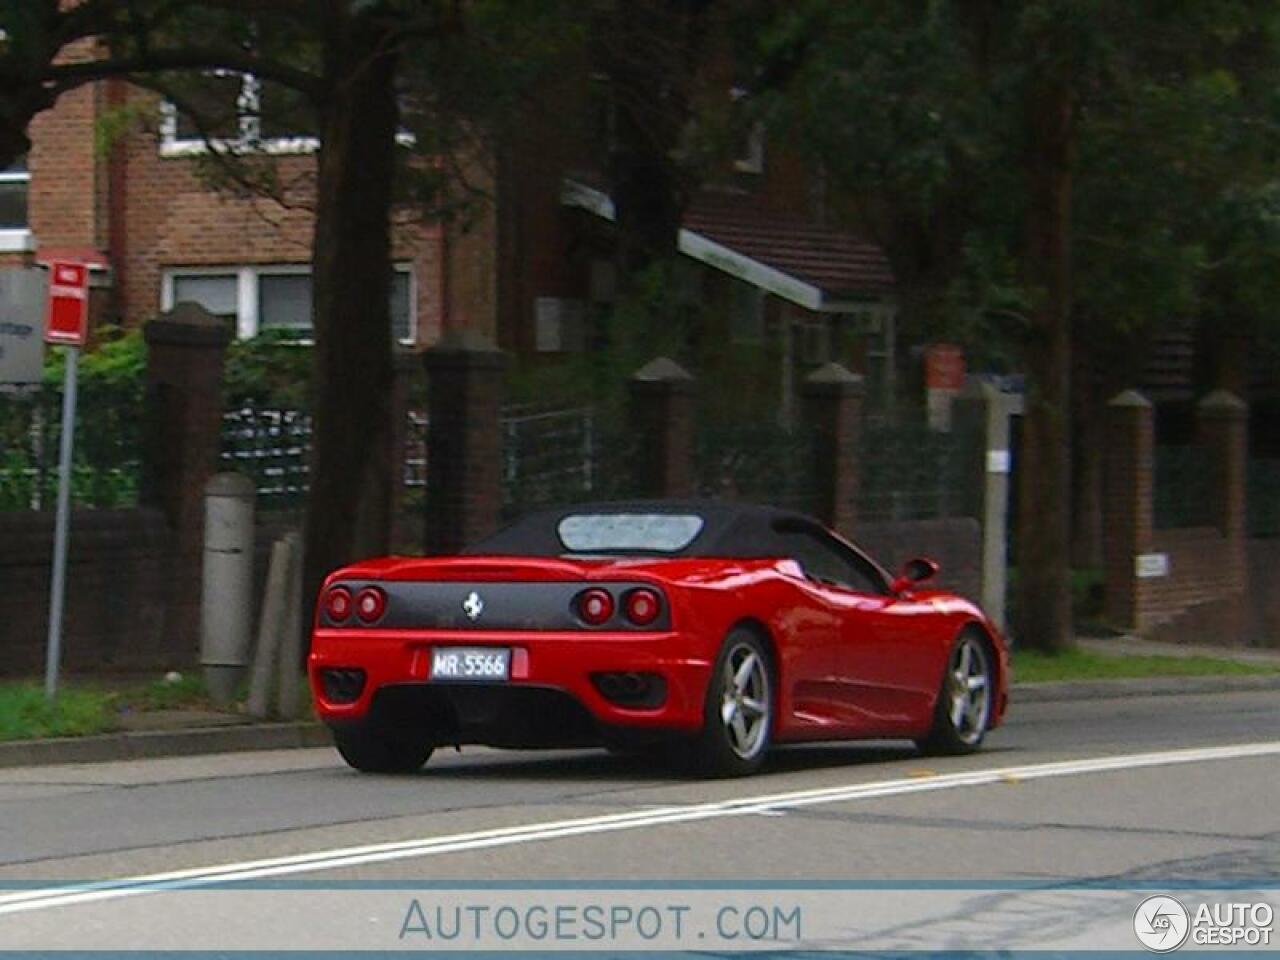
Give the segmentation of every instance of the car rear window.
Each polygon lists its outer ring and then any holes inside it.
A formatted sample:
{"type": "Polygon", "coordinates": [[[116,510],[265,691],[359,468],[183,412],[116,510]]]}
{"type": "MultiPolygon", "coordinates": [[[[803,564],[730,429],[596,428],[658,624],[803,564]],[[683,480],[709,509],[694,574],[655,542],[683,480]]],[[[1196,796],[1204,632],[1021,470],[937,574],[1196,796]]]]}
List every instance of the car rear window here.
{"type": "Polygon", "coordinates": [[[557,534],[565,549],[572,553],[677,553],[688,547],[703,529],[704,519],[695,514],[651,513],[595,513],[591,514],[571,514],[558,521],[557,534]]]}

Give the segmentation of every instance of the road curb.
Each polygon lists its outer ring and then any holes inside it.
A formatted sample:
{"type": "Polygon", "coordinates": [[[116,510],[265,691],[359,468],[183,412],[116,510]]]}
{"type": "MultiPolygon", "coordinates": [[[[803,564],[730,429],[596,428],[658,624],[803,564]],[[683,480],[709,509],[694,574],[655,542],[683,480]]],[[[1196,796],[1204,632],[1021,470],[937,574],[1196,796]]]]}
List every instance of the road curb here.
{"type": "Polygon", "coordinates": [[[91,763],[215,753],[328,746],[331,742],[327,729],[312,722],[273,722],[130,732],[80,737],[56,738],[0,742],[0,768],[62,764],[91,763]]]}
{"type": "Polygon", "coordinates": [[[1268,674],[1133,678],[1014,684],[1009,697],[1014,708],[1019,704],[1132,698],[1139,697],[1206,694],[1273,690],[1280,690],[1280,673],[1268,674]]]}

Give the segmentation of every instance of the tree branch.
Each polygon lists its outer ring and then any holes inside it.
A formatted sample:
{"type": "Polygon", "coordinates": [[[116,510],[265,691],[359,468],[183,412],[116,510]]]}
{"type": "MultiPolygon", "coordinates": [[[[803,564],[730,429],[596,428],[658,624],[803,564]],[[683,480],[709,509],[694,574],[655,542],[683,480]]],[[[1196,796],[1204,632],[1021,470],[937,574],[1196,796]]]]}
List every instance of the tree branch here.
{"type": "Polygon", "coordinates": [[[185,47],[176,49],[148,51],[145,55],[49,65],[41,79],[58,94],[88,83],[114,76],[135,76],[177,70],[205,70],[224,69],[251,74],[259,78],[271,80],[296,90],[316,100],[320,99],[323,87],[319,77],[306,71],[273,60],[265,60],[239,48],[229,47],[185,47]]]}
{"type": "Polygon", "coordinates": [[[285,185],[272,181],[271,177],[255,177],[249,166],[256,161],[271,163],[273,173],[278,170],[272,160],[254,152],[250,149],[243,151],[227,145],[213,134],[199,109],[167,85],[148,76],[137,76],[127,78],[137,86],[160,94],[189,119],[208,151],[204,156],[219,170],[228,182],[237,186],[252,197],[270,200],[285,211],[299,209],[314,213],[314,203],[299,202],[291,197],[299,183],[305,180],[301,176],[285,185]]]}

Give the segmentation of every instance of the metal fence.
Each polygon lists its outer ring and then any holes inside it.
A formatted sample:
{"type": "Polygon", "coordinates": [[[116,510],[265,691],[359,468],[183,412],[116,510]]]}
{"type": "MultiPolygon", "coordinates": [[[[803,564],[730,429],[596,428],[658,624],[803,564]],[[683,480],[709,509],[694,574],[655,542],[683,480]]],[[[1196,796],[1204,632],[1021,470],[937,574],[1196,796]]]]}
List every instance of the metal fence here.
{"type": "Polygon", "coordinates": [[[1211,524],[1210,501],[1210,461],[1206,450],[1197,444],[1156,446],[1154,453],[1153,519],[1156,529],[1168,529],[1205,526],[1211,524]]]}
{"type": "MultiPolygon", "coordinates": [[[[71,497],[74,506],[105,508],[136,506],[141,469],[142,413],[140,399],[135,393],[85,384],[81,386],[76,421],[71,497]]],[[[52,510],[57,494],[62,395],[59,389],[44,387],[32,390],[0,392],[0,511],[52,510]]]]}
{"type": "Polygon", "coordinates": [[[700,496],[757,502],[811,512],[815,503],[815,490],[811,432],[806,429],[787,430],[772,424],[751,424],[747,425],[704,425],[696,436],[695,457],[696,490],[700,496]]]}
{"type": "Polygon", "coordinates": [[[983,476],[983,438],[976,431],[957,427],[947,433],[931,429],[919,414],[891,422],[870,418],[862,430],[859,454],[859,486],[855,513],[860,519],[871,521],[914,520],[968,516],[981,517],[981,495],[983,476]]]}
{"type": "MultiPolygon", "coordinates": [[[[526,509],[594,496],[602,498],[626,496],[628,451],[621,431],[596,429],[596,416],[590,408],[549,410],[515,406],[504,409],[502,420],[502,475],[504,514],[513,517],[526,509]]],[[[236,469],[253,479],[257,488],[259,510],[299,510],[306,495],[312,420],[304,411],[277,408],[244,406],[225,414],[220,462],[223,469],[236,469]]],[[[421,496],[427,482],[426,414],[412,409],[406,413],[405,442],[401,457],[401,480],[411,500],[421,496]]]]}
{"type": "Polygon", "coordinates": [[[591,409],[540,410],[527,407],[505,409],[501,422],[502,438],[502,479],[504,511],[516,514],[529,507],[579,498],[592,492],[595,468],[594,416],[591,409]]]}
{"type": "MultiPolygon", "coordinates": [[[[625,423],[590,408],[552,409],[507,407],[501,420],[503,512],[509,518],[533,508],[584,499],[617,499],[637,496],[636,439],[625,423]]],[[[972,438],[963,433],[938,433],[915,421],[890,425],[872,417],[862,430],[858,516],[871,520],[973,515],[981,476],[972,438]]],[[[771,424],[729,424],[700,421],[695,439],[695,491],[700,496],[758,501],[808,511],[814,507],[813,442],[808,429],[787,430],[771,424]]],[[[307,490],[312,421],[307,412],[273,405],[242,405],[225,413],[219,467],[238,470],[255,481],[261,511],[300,510],[307,490]]],[[[138,401],[90,394],[84,398],[78,423],[73,499],[80,506],[128,506],[136,503],[140,468],[142,410],[138,401]]],[[[45,389],[21,394],[0,394],[0,510],[49,509],[55,496],[60,397],[56,390],[45,389]]],[[[427,481],[426,414],[408,412],[401,472],[408,502],[419,499],[427,481]]]]}
{"type": "Polygon", "coordinates": [[[311,417],[303,411],[270,407],[245,406],[223,413],[222,450],[219,459],[220,469],[239,471],[254,481],[257,492],[257,508],[261,510],[294,510],[300,508],[308,487],[308,465],[311,435],[311,417]]]}

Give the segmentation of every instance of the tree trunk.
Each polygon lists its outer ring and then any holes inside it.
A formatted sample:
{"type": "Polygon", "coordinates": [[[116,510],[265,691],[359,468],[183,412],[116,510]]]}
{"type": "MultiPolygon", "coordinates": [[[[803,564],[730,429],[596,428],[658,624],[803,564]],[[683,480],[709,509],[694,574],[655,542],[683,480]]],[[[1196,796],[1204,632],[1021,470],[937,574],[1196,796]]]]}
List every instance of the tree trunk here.
{"type": "Polygon", "coordinates": [[[608,164],[619,236],[617,262],[624,284],[650,264],[670,259],[676,252],[678,231],[686,202],[687,189],[673,156],[690,115],[692,79],[704,41],[706,0],[618,0],[606,40],[601,46],[607,53],[604,66],[613,86],[614,138],[608,164]]]}
{"type": "Polygon", "coordinates": [[[1030,196],[1025,267],[1029,286],[1034,291],[1035,305],[1026,351],[1028,391],[1019,464],[1019,496],[1017,637],[1020,644],[1046,651],[1066,650],[1073,642],[1070,595],[1070,370],[1071,362],[1069,265],[1073,107],[1068,85],[1059,77],[1041,85],[1034,85],[1028,99],[1030,196]]]}
{"type": "Polygon", "coordinates": [[[1099,370],[1101,360],[1085,332],[1099,324],[1089,322],[1089,317],[1077,317],[1074,325],[1072,394],[1072,519],[1071,564],[1076,569],[1099,568],[1102,564],[1102,530],[1103,524],[1102,469],[1104,442],[1102,427],[1106,399],[1099,370]]]}
{"type": "Polygon", "coordinates": [[[322,579],[335,568],[360,558],[388,552],[390,532],[392,344],[390,317],[390,219],[397,112],[394,57],[380,29],[363,18],[336,13],[326,25],[325,73],[327,96],[321,108],[322,139],[313,250],[314,348],[312,371],[313,431],[310,488],[305,521],[304,598],[308,622],[322,579]]]}

